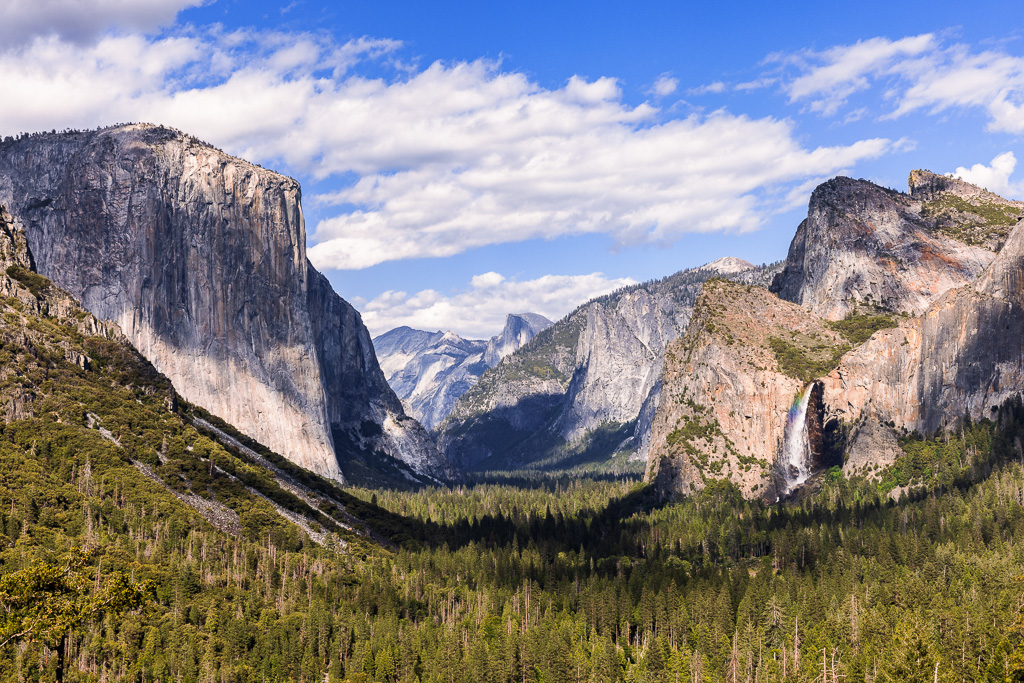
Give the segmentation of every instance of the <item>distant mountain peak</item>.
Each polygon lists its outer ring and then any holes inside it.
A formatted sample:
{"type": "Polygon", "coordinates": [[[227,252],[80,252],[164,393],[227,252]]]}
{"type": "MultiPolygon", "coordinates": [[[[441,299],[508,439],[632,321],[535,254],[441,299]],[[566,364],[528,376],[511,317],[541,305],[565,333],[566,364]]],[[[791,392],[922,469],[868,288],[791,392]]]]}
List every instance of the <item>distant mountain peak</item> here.
{"type": "Polygon", "coordinates": [[[544,316],[536,313],[527,312],[521,313],[514,313],[506,315],[506,328],[515,319],[520,319],[526,322],[532,327],[540,329],[550,326],[553,322],[544,316]]]}
{"type": "Polygon", "coordinates": [[[540,314],[525,312],[507,315],[502,331],[488,340],[465,339],[452,331],[427,332],[406,327],[396,328],[373,339],[375,352],[388,381],[409,412],[428,428],[433,428],[446,417],[459,397],[474,385],[482,372],[525,344],[539,332],[553,324],[540,314]]]}
{"type": "Polygon", "coordinates": [[[699,269],[715,270],[724,274],[733,274],[753,269],[755,265],[745,260],[736,257],[726,256],[699,267],[699,269]]]}

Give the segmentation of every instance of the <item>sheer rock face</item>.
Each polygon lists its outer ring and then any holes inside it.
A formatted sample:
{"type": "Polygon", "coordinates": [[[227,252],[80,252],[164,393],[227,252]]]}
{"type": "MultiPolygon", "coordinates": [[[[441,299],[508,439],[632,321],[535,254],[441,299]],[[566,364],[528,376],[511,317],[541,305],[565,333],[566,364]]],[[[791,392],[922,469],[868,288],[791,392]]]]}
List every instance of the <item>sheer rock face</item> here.
{"type": "MultiPolygon", "coordinates": [[[[652,425],[646,475],[663,495],[688,494],[703,488],[708,480],[726,478],[736,483],[746,496],[773,500],[777,494],[779,459],[782,452],[789,409],[808,383],[784,373],[770,344],[775,337],[826,349],[841,348],[845,342],[818,317],[792,303],[778,299],[763,288],[719,281],[706,285],[694,309],[694,316],[685,336],[669,345],[663,375],[662,397],[652,425]]],[[[823,459],[824,440],[819,391],[814,391],[808,414],[809,431],[816,446],[815,458],[823,459]]]]}
{"type": "Polygon", "coordinates": [[[910,195],[882,188],[867,181],[838,177],[817,187],[811,197],[807,218],[800,225],[790,247],[784,270],[776,277],[771,289],[781,298],[797,303],[828,319],[837,320],[854,311],[879,309],[918,316],[945,291],[972,282],[990,261],[1023,204],[1002,199],[970,184],[922,171],[912,173],[910,195]]]}
{"type": "Polygon", "coordinates": [[[180,395],[230,422],[254,438],[318,474],[342,479],[331,430],[354,431],[366,420],[386,426],[372,446],[432,473],[445,467],[422,428],[411,439],[404,429],[399,440],[386,430],[387,420],[403,418],[401,406],[378,368],[369,337],[357,312],[339,297],[307,261],[299,185],[294,181],[227,155],[176,131],[147,125],[131,125],[91,132],[36,136],[0,144],[0,200],[23,222],[38,271],[80,299],[86,310],[118,324],[135,347],[173,382],[180,395]]]}
{"type": "Polygon", "coordinates": [[[581,306],[484,374],[474,388],[464,394],[439,430],[439,445],[453,461],[472,469],[483,463],[512,467],[530,466],[540,460],[566,458],[586,452],[589,462],[599,461],[622,449],[634,452],[632,458],[644,461],[651,421],[658,403],[661,370],[667,345],[682,334],[690,320],[693,303],[704,281],[725,274],[734,279],[754,281],[770,279],[774,272],[733,258],[721,261],[722,271],[712,264],[598,298],[581,306]]]}
{"type": "Polygon", "coordinates": [[[453,332],[428,332],[405,327],[397,328],[375,338],[373,342],[382,370],[407,411],[428,429],[434,429],[451,411],[459,397],[472,387],[484,371],[498,363],[501,358],[515,351],[552,323],[538,313],[508,314],[503,331],[487,341],[464,339],[453,332]]]}
{"type": "MultiPolygon", "coordinates": [[[[47,281],[33,278],[36,269],[22,223],[8,212],[5,206],[0,203],[0,297],[19,300],[21,309],[30,314],[52,318],[66,324],[70,323],[80,334],[124,342],[124,336],[115,324],[100,320],[83,310],[78,302],[67,292],[47,281]],[[35,291],[28,286],[33,284],[35,291]]],[[[80,354],[68,358],[84,369],[90,364],[88,358],[80,354]]],[[[23,330],[21,334],[27,338],[28,330],[23,330]]],[[[66,352],[71,353],[71,349],[65,348],[66,352]]]]}
{"type": "Polygon", "coordinates": [[[638,289],[627,293],[615,300],[590,304],[585,309],[585,321],[576,350],[576,366],[566,392],[566,402],[555,427],[564,440],[571,441],[580,438],[603,422],[625,423],[637,418],[643,404],[656,384],[661,372],[664,351],[669,342],[679,337],[689,321],[691,308],[681,301],[656,290],[638,289]]]}
{"type": "Polygon", "coordinates": [[[870,421],[895,424],[895,428],[929,434],[956,424],[965,414],[977,419],[988,417],[1003,401],[1024,391],[1024,228],[1017,226],[990,267],[975,283],[946,293],[919,318],[902,324],[899,329],[877,332],[868,342],[846,356],[835,371],[825,378],[825,400],[831,413],[847,423],[870,421]]]}
{"type": "MultiPolygon", "coordinates": [[[[99,319],[85,311],[70,294],[34,272],[34,264],[22,223],[0,205],[0,309],[0,345],[11,362],[0,363],[0,420],[7,422],[37,416],[38,405],[53,394],[54,387],[48,372],[33,372],[27,368],[54,367],[54,361],[60,358],[84,371],[96,369],[84,339],[98,337],[124,346],[124,356],[142,361],[136,366],[140,372],[133,381],[143,380],[145,385],[138,389],[147,394],[160,391],[168,407],[173,409],[176,397],[170,383],[155,372],[128,343],[116,325],[99,319]]],[[[97,416],[89,413],[90,426],[97,416]]],[[[110,432],[100,428],[111,439],[115,438],[110,432]]],[[[56,414],[47,412],[51,419],[56,414]]]]}

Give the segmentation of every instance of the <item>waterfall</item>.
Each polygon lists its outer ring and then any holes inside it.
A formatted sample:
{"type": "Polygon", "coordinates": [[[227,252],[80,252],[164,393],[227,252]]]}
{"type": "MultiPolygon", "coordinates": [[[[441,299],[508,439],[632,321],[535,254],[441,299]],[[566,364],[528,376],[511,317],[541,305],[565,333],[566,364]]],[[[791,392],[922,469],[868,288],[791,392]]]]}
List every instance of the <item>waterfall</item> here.
{"type": "Polygon", "coordinates": [[[797,395],[789,411],[784,436],[784,441],[781,465],[784,485],[782,493],[788,494],[801,485],[810,477],[811,471],[809,465],[810,446],[807,432],[806,415],[811,393],[814,386],[813,381],[805,387],[801,394],[797,395]]]}

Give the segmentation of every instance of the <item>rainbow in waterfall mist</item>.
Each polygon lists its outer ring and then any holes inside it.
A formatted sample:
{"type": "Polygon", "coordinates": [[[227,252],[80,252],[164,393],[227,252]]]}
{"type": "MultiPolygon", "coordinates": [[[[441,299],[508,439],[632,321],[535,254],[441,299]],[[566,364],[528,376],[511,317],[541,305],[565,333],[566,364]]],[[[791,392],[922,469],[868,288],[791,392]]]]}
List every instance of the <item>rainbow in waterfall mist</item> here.
{"type": "Polygon", "coordinates": [[[796,488],[806,482],[811,473],[808,461],[809,445],[806,426],[806,415],[813,384],[809,383],[795,398],[787,416],[780,470],[783,478],[782,494],[789,494],[796,488]]]}
{"type": "Polygon", "coordinates": [[[787,423],[787,427],[792,425],[797,421],[801,421],[805,420],[806,412],[809,402],[810,395],[813,384],[809,384],[803,391],[795,396],[788,413],[787,423]]]}

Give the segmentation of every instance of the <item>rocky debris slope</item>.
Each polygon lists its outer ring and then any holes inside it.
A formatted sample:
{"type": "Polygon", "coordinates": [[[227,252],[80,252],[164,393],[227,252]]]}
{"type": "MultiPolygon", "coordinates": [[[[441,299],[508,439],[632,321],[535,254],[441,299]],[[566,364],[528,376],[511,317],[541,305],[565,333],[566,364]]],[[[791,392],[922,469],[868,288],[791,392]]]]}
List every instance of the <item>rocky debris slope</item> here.
{"type": "Polygon", "coordinates": [[[336,295],[307,261],[299,185],[294,181],[220,152],[178,131],[150,125],[130,125],[79,133],[34,135],[0,142],[0,199],[23,224],[39,271],[81,300],[84,307],[102,319],[116,322],[133,345],[170,379],[183,397],[238,426],[241,430],[318,474],[339,479],[353,450],[380,453],[404,461],[420,473],[442,477],[449,469],[423,429],[408,419],[378,368],[369,336],[357,312],[336,295]]]}
{"type": "Polygon", "coordinates": [[[452,461],[468,469],[485,468],[604,466],[616,452],[630,453],[642,460],[650,420],[658,401],[659,381],[666,346],[681,335],[689,322],[692,306],[704,281],[724,273],[739,280],[767,282],[776,271],[732,259],[621,290],[588,302],[546,330],[479,378],[477,385],[463,395],[439,430],[439,445],[452,461]]]}
{"type": "MultiPolygon", "coordinates": [[[[686,335],[668,346],[663,376],[662,398],[651,429],[647,476],[663,495],[691,493],[704,487],[709,480],[727,478],[737,484],[745,495],[774,499],[780,491],[779,463],[790,408],[821,369],[831,369],[849,347],[847,340],[824,321],[801,307],[774,297],[766,289],[715,279],[705,284],[686,335]]],[[[819,390],[811,395],[810,423],[817,433],[816,458],[823,463],[829,456],[825,449],[819,390]]]]}
{"type": "Polygon", "coordinates": [[[483,372],[526,343],[542,330],[550,326],[551,322],[537,313],[509,314],[502,332],[486,341],[464,339],[453,332],[427,332],[402,326],[374,338],[373,343],[380,365],[389,383],[403,403],[406,411],[428,429],[433,429],[450,413],[458,398],[474,385],[483,372]]]}
{"type": "Polygon", "coordinates": [[[770,288],[781,298],[798,303],[827,319],[837,320],[853,312],[886,311],[918,315],[947,290],[965,285],[975,279],[994,256],[1006,234],[1024,208],[1024,203],[1006,200],[967,183],[923,171],[914,171],[910,176],[910,194],[904,194],[861,180],[838,177],[818,186],[811,195],[807,218],[801,223],[792,242],[784,268],[770,288]]]}

